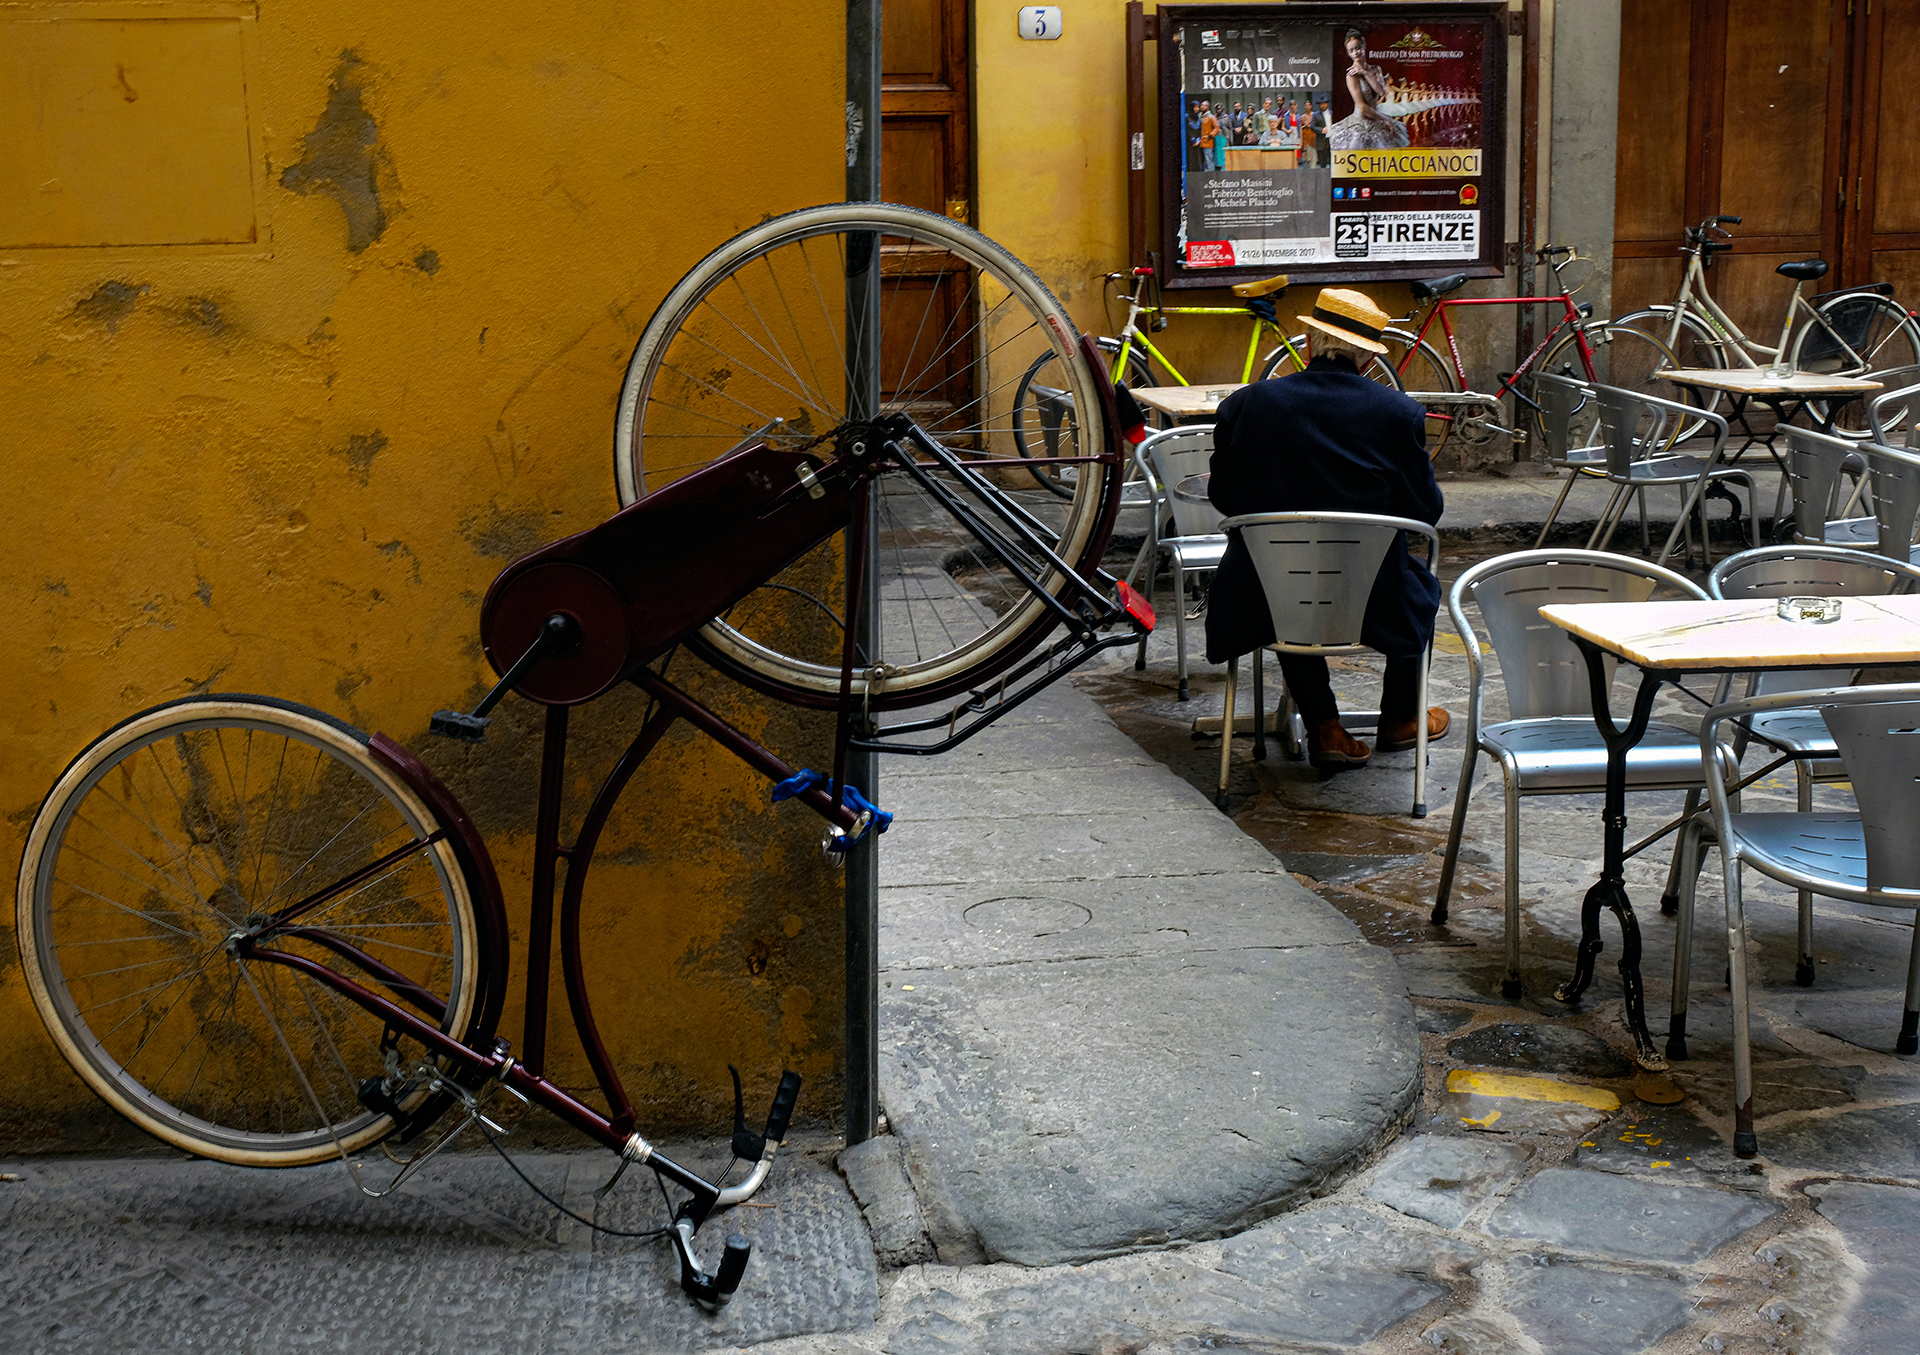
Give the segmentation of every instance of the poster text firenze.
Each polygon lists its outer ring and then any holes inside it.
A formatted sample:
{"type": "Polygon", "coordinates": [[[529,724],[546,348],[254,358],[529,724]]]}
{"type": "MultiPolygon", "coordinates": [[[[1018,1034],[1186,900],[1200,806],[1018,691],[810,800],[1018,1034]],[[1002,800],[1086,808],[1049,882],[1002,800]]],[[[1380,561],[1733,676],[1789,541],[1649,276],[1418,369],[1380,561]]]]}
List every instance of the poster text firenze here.
{"type": "Polygon", "coordinates": [[[1478,23],[1373,22],[1361,27],[1216,19],[1180,21],[1164,36],[1178,62],[1181,136],[1176,256],[1185,271],[1312,264],[1471,261],[1482,256],[1481,211],[1486,119],[1482,105],[1486,26],[1478,23]]]}

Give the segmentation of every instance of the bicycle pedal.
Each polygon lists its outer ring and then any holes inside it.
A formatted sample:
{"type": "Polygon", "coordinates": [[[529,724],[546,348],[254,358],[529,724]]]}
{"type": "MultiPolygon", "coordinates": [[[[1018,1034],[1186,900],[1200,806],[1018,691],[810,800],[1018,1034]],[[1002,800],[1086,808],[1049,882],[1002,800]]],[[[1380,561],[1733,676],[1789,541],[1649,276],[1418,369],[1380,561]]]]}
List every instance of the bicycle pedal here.
{"type": "Polygon", "coordinates": [[[449,710],[434,712],[431,718],[429,727],[430,733],[466,742],[483,742],[490,718],[449,710]]]}

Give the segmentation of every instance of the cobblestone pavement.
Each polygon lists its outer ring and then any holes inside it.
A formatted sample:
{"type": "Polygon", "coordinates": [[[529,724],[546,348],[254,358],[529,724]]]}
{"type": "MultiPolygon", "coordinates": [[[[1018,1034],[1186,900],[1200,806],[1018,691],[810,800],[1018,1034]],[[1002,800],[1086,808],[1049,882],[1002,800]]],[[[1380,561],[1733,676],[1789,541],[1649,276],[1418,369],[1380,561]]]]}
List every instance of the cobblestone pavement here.
{"type": "MultiPolygon", "coordinates": [[[[1816,926],[1817,982],[1795,987],[1793,896],[1750,883],[1759,1159],[1732,1157],[1727,1000],[1717,962],[1718,861],[1703,874],[1690,1013],[1691,1058],[1662,1080],[1636,1074],[1622,1020],[1613,923],[1593,987],[1575,1008],[1547,996],[1572,966],[1579,899],[1599,868],[1598,796],[1529,801],[1522,811],[1525,998],[1500,999],[1500,791],[1485,769],[1468,818],[1463,875],[1449,926],[1427,923],[1462,746],[1459,731],[1432,750],[1431,819],[1409,819],[1411,752],[1324,782],[1300,764],[1234,752],[1231,817],[1398,960],[1417,1010],[1426,1084],[1413,1124],[1375,1160],[1322,1197],[1228,1237],[1070,1265],[942,1264],[920,1222],[900,1210],[903,1175],[884,1138],[850,1154],[823,1140],[795,1142],[748,1222],[758,1245],[739,1303],[712,1320],[675,1295],[662,1249],[591,1234],[556,1217],[487,1155],[451,1156],[396,1202],[345,1205],[337,1170],[263,1174],[169,1158],[0,1162],[0,1350],[754,1349],[767,1355],[1249,1351],[1596,1355],[1642,1351],[1910,1355],[1920,1351],[1920,1065],[1892,1054],[1908,941],[1907,920],[1822,902],[1816,926]]],[[[1219,743],[1190,732],[1194,715],[1219,712],[1220,673],[1196,662],[1193,701],[1175,701],[1170,626],[1138,674],[1124,655],[1079,682],[1149,754],[1210,793],[1219,743]]],[[[1628,864],[1645,940],[1649,1016],[1657,1036],[1665,1026],[1674,923],[1657,912],[1666,858],[1658,848],[1628,864]]],[[[586,1210],[604,1166],[599,1155],[533,1154],[522,1165],[552,1194],[586,1210]]],[[[1443,635],[1434,678],[1435,702],[1463,712],[1464,660],[1443,635]]],[[[1373,665],[1341,663],[1335,684],[1354,705],[1371,702],[1373,665]]],[[[1654,827],[1679,796],[1632,799],[1632,831],[1654,827]]],[[[1791,785],[1779,779],[1751,789],[1748,804],[1791,807],[1791,785]]],[[[601,1223],[640,1227],[642,1194],[603,1209],[601,1223]]],[[[1179,1178],[1179,1142],[1165,1144],[1161,1171],[1179,1178]]],[[[1669,695],[1661,713],[1684,721],[1689,704],[1669,695]]]]}

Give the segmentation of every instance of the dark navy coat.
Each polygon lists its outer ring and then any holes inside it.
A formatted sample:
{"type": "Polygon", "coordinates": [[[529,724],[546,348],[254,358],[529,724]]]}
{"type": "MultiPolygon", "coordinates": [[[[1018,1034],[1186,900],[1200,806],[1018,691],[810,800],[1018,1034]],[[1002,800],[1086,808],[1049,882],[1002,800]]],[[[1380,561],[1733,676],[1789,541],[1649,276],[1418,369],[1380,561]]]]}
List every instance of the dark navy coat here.
{"type": "MultiPolygon", "coordinates": [[[[1437,524],[1444,502],[1425,449],[1425,410],[1416,401],[1361,376],[1347,360],[1339,357],[1315,358],[1303,372],[1246,386],[1219,403],[1208,497],[1227,516],[1264,512],[1341,511],[1386,514],[1437,524]]],[[[1439,583],[1397,535],[1372,588],[1361,637],[1364,644],[1392,658],[1420,655],[1431,641],[1440,593],[1439,583]]],[[[1206,658],[1222,663],[1274,641],[1272,619],[1253,564],[1236,530],[1212,584],[1206,619],[1206,658]]]]}

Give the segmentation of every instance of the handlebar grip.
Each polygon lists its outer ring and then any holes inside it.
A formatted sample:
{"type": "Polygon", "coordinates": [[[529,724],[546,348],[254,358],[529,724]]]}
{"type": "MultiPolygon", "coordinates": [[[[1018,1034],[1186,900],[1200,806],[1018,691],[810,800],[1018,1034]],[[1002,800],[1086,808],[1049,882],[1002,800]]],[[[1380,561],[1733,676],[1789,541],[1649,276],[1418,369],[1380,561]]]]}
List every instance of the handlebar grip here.
{"type": "Polygon", "coordinates": [[[1742,217],[1735,215],[1717,215],[1712,219],[1715,224],[1722,224],[1726,223],[1737,224],[1742,224],[1742,217]]]}
{"type": "Polygon", "coordinates": [[[780,1082],[768,1118],[765,1131],[765,1140],[776,1145],[783,1140],[794,1111],[802,1081],[801,1074],[787,1069],[780,1082]]]}
{"type": "Polygon", "coordinates": [[[731,1295],[737,1288],[746,1268],[751,1252],[751,1243],[743,1236],[737,1233],[728,1235],[722,1257],[714,1275],[713,1286],[719,1295],[731,1295]]]}
{"type": "Polygon", "coordinates": [[[1536,256],[1542,259],[1557,255],[1572,253],[1573,247],[1569,246],[1543,246],[1535,250],[1536,256]]]}
{"type": "Polygon", "coordinates": [[[1138,277],[1149,277],[1154,275],[1154,269],[1150,266],[1139,266],[1132,269],[1132,275],[1138,277]]]}

